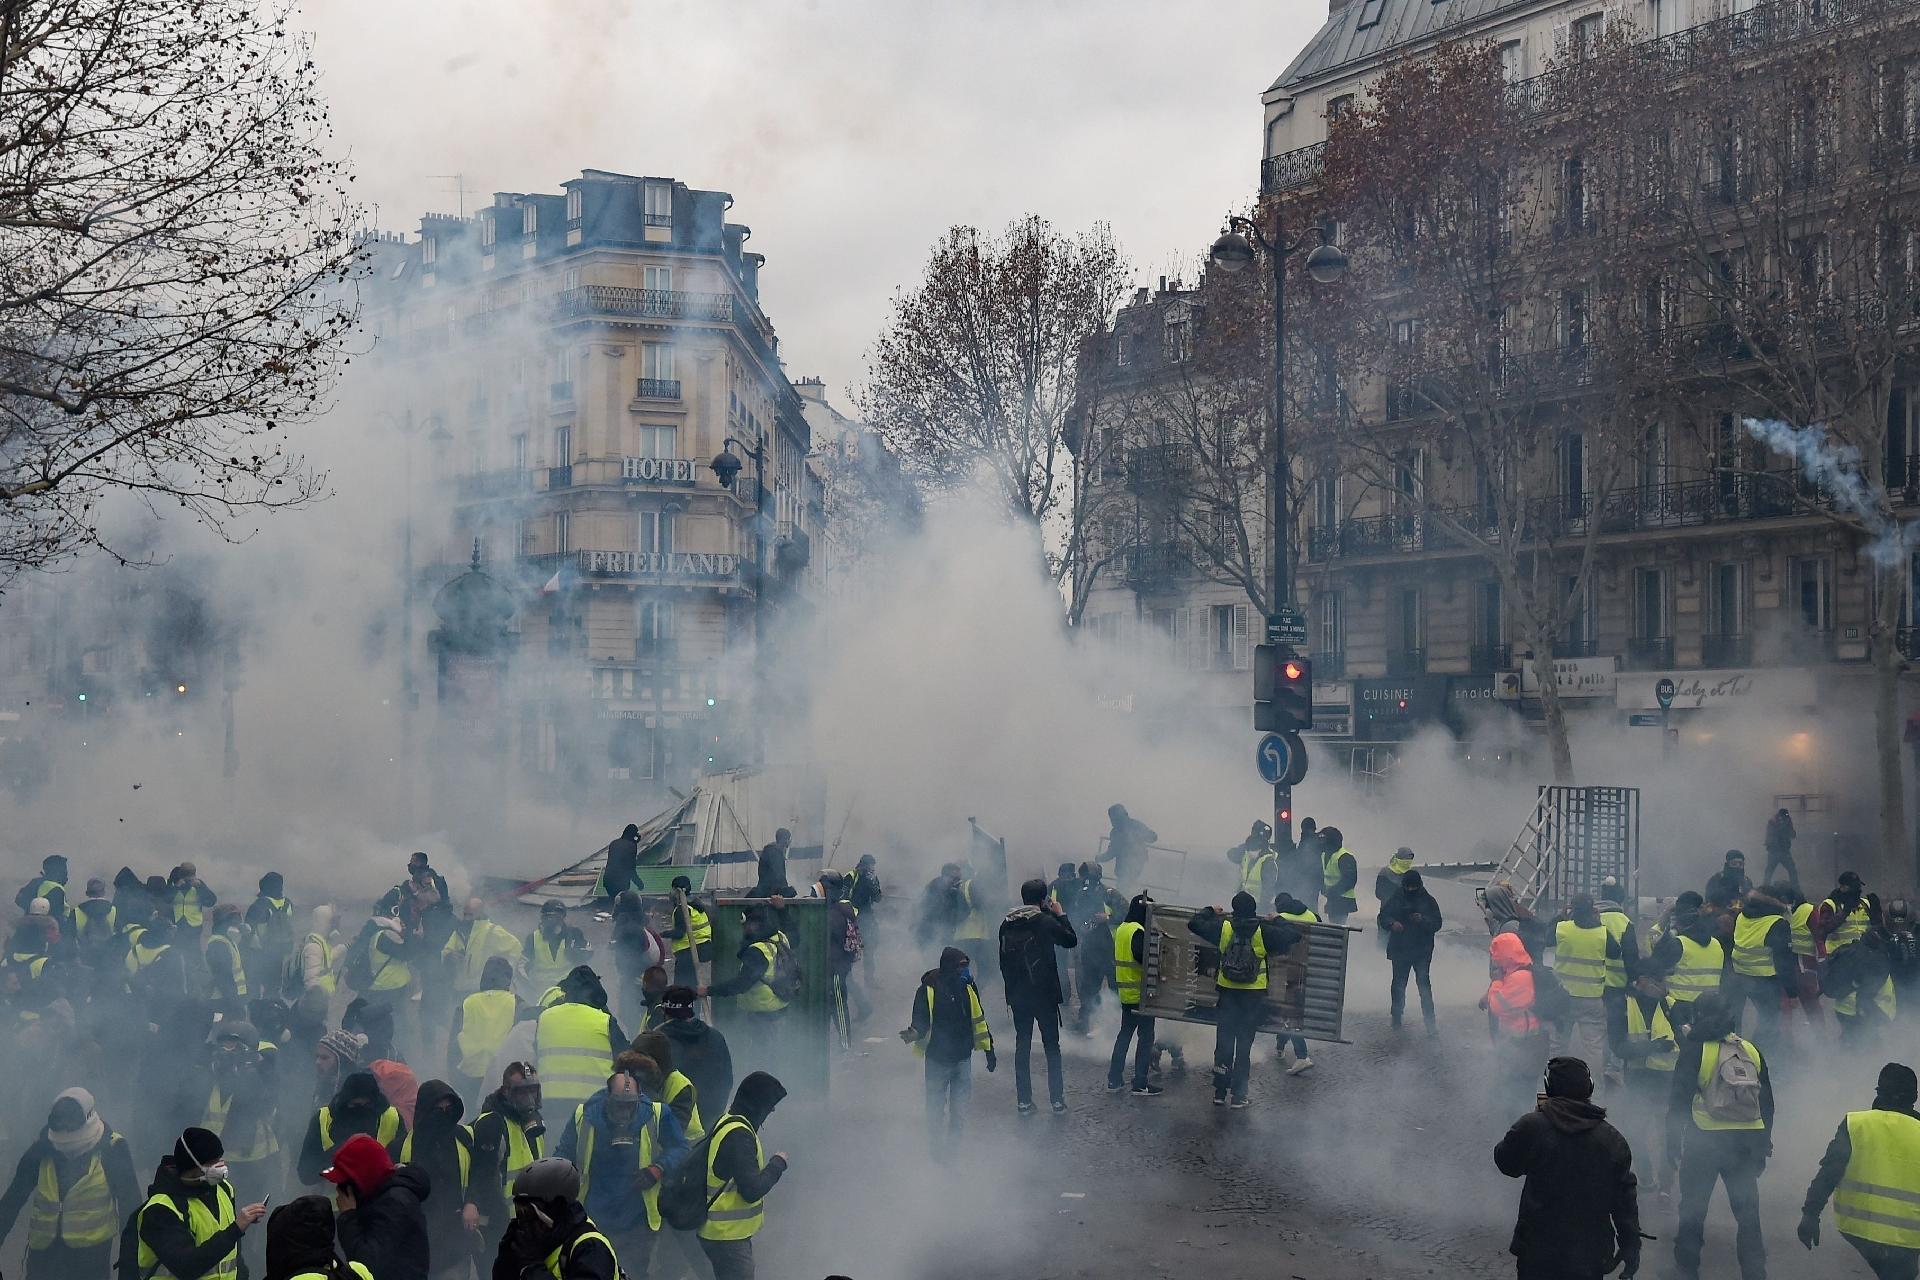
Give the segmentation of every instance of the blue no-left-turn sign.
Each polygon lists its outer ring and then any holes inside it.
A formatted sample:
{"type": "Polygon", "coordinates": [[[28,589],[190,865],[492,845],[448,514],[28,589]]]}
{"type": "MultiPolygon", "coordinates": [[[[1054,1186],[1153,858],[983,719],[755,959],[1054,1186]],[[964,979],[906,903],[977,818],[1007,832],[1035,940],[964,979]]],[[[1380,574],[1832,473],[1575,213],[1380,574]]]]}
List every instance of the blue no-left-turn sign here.
{"type": "Polygon", "coordinates": [[[1291,761],[1291,751],[1288,743],[1281,735],[1269,733],[1260,740],[1256,753],[1256,764],[1261,778],[1270,785],[1278,785],[1288,774],[1291,761]]]}

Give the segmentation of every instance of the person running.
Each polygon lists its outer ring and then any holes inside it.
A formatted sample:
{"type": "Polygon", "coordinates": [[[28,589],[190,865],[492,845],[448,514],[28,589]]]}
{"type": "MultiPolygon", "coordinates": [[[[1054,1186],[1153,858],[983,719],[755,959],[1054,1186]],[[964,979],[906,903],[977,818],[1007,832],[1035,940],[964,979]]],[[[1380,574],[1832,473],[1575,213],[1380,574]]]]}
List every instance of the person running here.
{"type": "Polygon", "coordinates": [[[1677,1274],[1690,1280],[1699,1275],[1705,1223],[1716,1183],[1724,1183],[1736,1228],[1736,1253],[1741,1280],[1764,1280],[1767,1269],[1757,1184],[1772,1149],[1774,1099],[1770,1075],[1759,1049],[1736,1034],[1730,1010],[1719,992],[1710,992],[1693,1001],[1690,1024],[1671,1081],[1668,1111],[1668,1152],[1678,1152],[1679,1222],[1673,1243],[1677,1274]]]}

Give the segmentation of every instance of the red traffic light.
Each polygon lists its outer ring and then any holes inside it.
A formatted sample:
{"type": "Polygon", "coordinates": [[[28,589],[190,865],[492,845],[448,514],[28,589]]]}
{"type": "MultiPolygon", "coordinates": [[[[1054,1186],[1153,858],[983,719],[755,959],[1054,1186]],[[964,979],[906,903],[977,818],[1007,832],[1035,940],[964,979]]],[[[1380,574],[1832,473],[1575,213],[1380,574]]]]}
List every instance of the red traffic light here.
{"type": "Polygon", "coordinates": [[[1304,676],[1304,669],[1300,663],[1293,661],[1288,661],[1283,664],[1282,671],[1284,678],[1288,681],[1298,681],[1304,676]]]}

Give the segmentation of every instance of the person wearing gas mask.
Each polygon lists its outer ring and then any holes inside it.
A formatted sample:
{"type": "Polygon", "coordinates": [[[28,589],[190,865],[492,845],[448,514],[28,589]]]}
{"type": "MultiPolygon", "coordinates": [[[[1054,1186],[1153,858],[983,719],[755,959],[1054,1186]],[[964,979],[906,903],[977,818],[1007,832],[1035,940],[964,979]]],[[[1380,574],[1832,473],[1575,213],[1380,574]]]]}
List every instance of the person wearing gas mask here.
{"type": "Polygon", "coordinates": [[[484,1100],[472,1128],[474,1147],[470,1194],[476,1207],[483,1244],[482,1258],[491,1257],[507,1228],[513,1183],[520,1173],[542,1157],[546,1126],[541,1114],[543,1099],[540,1078],[532,1063],[514,1062],[504,1070],[500,1087],[484,1100]]]}
{"type": "Polygon", "coordinates": [[[581,1183],[579,1172],[569,1161],[552,1156],[533,1163],[512,1184],[513,1216],[492,1263],[491,1280],[522,1280],[527,1277],[551,1277],[555,1280],[614,1280],[622,1273],[612,1241],[595,1224],[580,1201],[581,1183]]]}
{"type": "MultiPolygon", "coordinates": [[[[686,1158],[690,1148],[675,1112],[642,1090],[638,1072],[616,1072],[609,1076],[605,1087],[574,1109],[554,1154],[573,1163],[580,1174],[577,1196],[589,1218],[609,1236],[628,1280],[645,1280],[661,1223],[658,1199],[660,1181],[686,1158]]],[[[643,1065],[658,1070],[650,1058],[643,1065]]]]}
{"type": "Polygon", "coordinates": [[[28,1280],[103,1280],[110,1274],[113,1239],[141,1199],[127,1141],[103,1123],[87,1090],[69,1089],[57,1096],[40,1137],[26,1149],[4,1194],[0,1196],[0,1242],[12,1231],[23,1207],[29,1212],[25,1273],[28,1280]]]}
{"type": "Polygon", "coordinates": [[[387,1147],[365,1134],[358,1134],[343,1143],[322,1178],[334,1185],[340,1245],[347,1260],[363,1264],[373,1275],[391,1280],[430,1280],[430,1238],[423,1203],[431,1194],[426,1175],[413,1165],[397,1165],[387,1147]]]}
{"type": "Polygon", "coordinates": [[[533,998],[538,999],[578,966],[589,961],[590,948],[584,934],[577,928],[568,926],[565,906],[557,900],[549,900],[542,905],[537,928],[524,939],[523,948],[526,975],[533,998]]]}
{"type": "Polygon", "coordinates": [[[265,1216],[265,1203],[237,1204],[220,1138],[205,1128],[189,1127],[180,1134],[171,1154],[160,1162],[135,1227],[138,1273],[144,1276],[166,1275],[174,1280],[202,1280],[207,1277],[247,1276],[246,1268],[239,1258],[240,1243],[248,1230],[265,1216]]]}
{"type": "Polygon", "coordinates": [[[395,1145],[408,1129],[400,1112],[386,1097],[376,1077],[369,1071],[352,1071],[344,1077],[330,1101],[318,1109],[310,1121],[297,1162],[297,1171],[302,1184],[317,1185],[339,1148],[354,1135],[369,1135],[383,1146],[395,1145]]]}
{"type": "MultiPolygon", "coordinates": [[[[277,1050],[263,1041],[252,1023],[236,1021],[217,1023],[212,1035],[211,1082],[202,1125],[222,1135],[234,1183],[246,1195],[267,1199],[280,1193],[285,1166],[277,1130],[277,1050]]],[[[259,1240],[254,1238],[251,1261],[259,1259],[259,1240]]]]}

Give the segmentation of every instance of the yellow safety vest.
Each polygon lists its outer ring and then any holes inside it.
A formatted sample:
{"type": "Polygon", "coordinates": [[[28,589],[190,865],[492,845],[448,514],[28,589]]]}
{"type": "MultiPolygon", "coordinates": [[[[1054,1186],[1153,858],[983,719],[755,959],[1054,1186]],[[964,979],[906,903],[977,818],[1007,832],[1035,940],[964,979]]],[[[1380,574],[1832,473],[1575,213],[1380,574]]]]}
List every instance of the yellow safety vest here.
{"type": "MultiPolygon", "coordinates": [[[[1765,1129],[1765,1118],[1757,1118],[1748,1122],[1730,1122],[1716,1119],[1709,1115],[1704,1104],[1703,1090],[1717,1068],[1721,1054],[1722,1042],[1716,1041],[1703,1046],[1691,1109],[1693,1122],[1699,1129],[1710,1131],[1752,1131],[1765,1129]]],[[[1763,1066],[1763,1059],[1757,1047],[1740,1037],[1734,1037],[1743,1045],[1757,1067],[1763,1066]]]]}
{"type": "Polygon", "coordinates": [[[514,1181],[520,1172],[541,1157],[542,1137],[529,1137],[522,1123],[509,1116],[502,1114],[505,1142],[502,1172],[505,1197],[510,1203],[514,1181]]]}
{"type": "Polygon", "coordinates": [[[1766,945],[1766,937],[1776,922],[1785,918],[1777,913],[1756,917],[1749,917],[1743,913],[1736,918],[1734,928],[1733,969],[1736,974],[1751,977],[1778,977],[1772,950],[1766,945]]]}
{"type": "MultiPolygon", "coordinates": [[[[1230,980],[1225,976],[1223,967],[1216,970],[1216,984],[1219,988],[1241,990],[1268,990],[1268,975],[1266,966],[1267,952],[1263,932],[1256,921],[1253,928],[1252,949],[1262,962],[1258,977],[1250,982],[1238,982],[1230,980]]],[[[1233,941],[1233,927],[1230,919],[1222,921],[1219,945],[1219,954],[1223,959],[1233,941]]]]}
{"type": "Polygon", "coordinates": [[[512,1030],[517,1009],[516,997],[511,990],[477,992],[466,997],[462,1004],[461,1030],[455,1040],[459,1055],[455,1070],[471,1079],[485,1076],[492,1060],[512,1030]]]}
{"type": "Polygon", "coordinates": [[[120,1142],[118,1135],[112,1135],[90,1154],[83,1174],[70,1185],[64,1197],[60,1194],[53,1156],[41,1160],[37,1182],[29,1205],[28,1248],[34,1251],[45,1250],[58,1240],[75,1249],[108,1244],[119,1230],[122,1217],[116,1212],[100,1154],[108,1142],[120,1142]]]}
{"type": "MultiPolygon", "coordinates": [[[[1856,942],[1865,935],[1870,923],[1869,909],[1863,899],[1825,938],[1826,952],[1828,956],[1856,942]]],[[[1841,910],[1840,905],[1830,898],[1823,903],[1837,913],[1841,910]]]]}
{"type": "Polygon", "coordinates": [[[1582,927],[1569,919],[1556,925],[1554,971],[1569,996],[1576,998],[1600,998],[1606,987],[1608,931],[1601,925],[1582,927]]]}
{"type": "Polygon", "coordinates": [[[1664,997],[1656,1002],[1651,1020],[1642,1012],[1638,998],[1629,998],[1626,1003],[1626,1016],[1628,1040],[1650,1042],[1665,1040],[1674,1046],[1663,1052],[1649,1055],[1642,1061],[1646,1069],[1664,1072],[1674,1071],[1679,1055],[1678,1043],[1669,1016],[1672,1001],[1664,997]]]}
{"type": "Polygon", "coordinates": [[[787,1007],[787,1003],[775,994],[769,982],[775,970],[778,948],[774,941],[769,940],[752,944],[751,949],[760,953],[765,961],[764,977],[737,998],[739,1008],[747,1012],[768,1013],[781,1011],[787,1007]]]}
{"type": "Polygon", "coordinates": [[[141,942],[136,942],[129,950],[125,964],[127,972],[130,976],[136,976],[152,965],[163,955],[170,950],[170,946],[164,945],[152,948],[147,947],[141,942]]]}
{"type": "Polygon", "coordinates": [[[334,972],[334,952],[331,944],[326,937],[317,933],[308,933],[302,944],[302,953],[306,945],[317,944],[321,950],[323,965],[323,973],[315,983],[316,987],[330,994],[336,990],[336,980],[334,972]]]}
{"type": "Polygon", "coordinates": [[[1701,995],[1720,989],[1725,956],[1724,948],[1717,938],[1702,944],[1683,934],[1677,936],[1683,952],[1668,981],[1669,993],[1677,1000],[1690,1003],[1701,995]]]}
{"type": "Polygon", "coordinates": [[[1321,918],[1310,908],[1297,912],[1278,912],[1279,918],[1295,923],[1317,923],[1321,918]]]}
{"type": "Polygon", "coordinates": [[[202,1126],[220,1135],[228,1159],[244,1163],[269,1158],[281,1150],[270,1113],[256,1117],[253,1135],[238,1135],[228,1132],[226,1124],[232,1101],[216,1084],[210,1090],[202,1126]]]}
{"type": "Polygon", "coordinates": [[[557,1103],[556,1112],[581,1103],[604,1086],[612,1073],[614,1051],[611,1045],[611,1017],[604,1011],[580,1003],[562,1003],[545,1010],[537,1019],[535,1037],[536,1066],[546,1101],[557,1103]]]}
{"type": "MultiPolygon", "coordinates": [[[[574,1109],[573,1122],[579,1145],[577,1165],[580,1181],[578,1200],[583,1204],[587,1199],[594,1169],[595,1128],[586,1121],[583,1104],[574,1109]]],[[[662,1103],[652,1102],[648,1120],[641,1127],[634,1148],[636,1161],[635,1170],[644,1169],[653,1163],[653,1156],[659,1145],[662,1103]]],[[[658,1182],[643,1193],[649,1228],[655,1231],[660,1230],[661,1222],[658,1207],[658,1182]]]]}
{"type": "Polygon", "coordinates": [[[711,1203],[706,1222],[697,1230],[699,1238],[722,1241],[749,1239],[758,1233],[764,1221],[764,1208],[761,1202],[748,1203],[731,1181],[723,1182],[715,1175],[714,1166],[723,1141],[736,1129],[746,1129],[755,1141],[755,1165],[764,1163],[763,1149],[752,1125],[740,1116],[729,1114],[722,1118],[708,1147],[706,1159],[706,1192],[711,1203]]]}
{"type": "MultiPolygon", "coordinates": [[[[399,1136],[403,1117],[396,1108],[390,1105],[381,1114],[376,1124],[375,1139],[383,1146],[388,1146],[399,1136]]],[[[330,1106],[322,1106],[318,1113],[321,1148],[330,1158],[335,1146],[332,1139],[333,1119],[330,1106]]]]}
{"type": "Polygon", "coordinates": [[[383,950],[381,944],[395,945],[381,932],[368,941],[369,964],[371,971],[370,992],[375,993],[402,990],[411,987],[412,975],[409,963],[391,950],[383,950]]]}
{"type": "Polygon", "coordinates": [[[210,955],[217,943],[230,953],[230,969],[234,986],[234,995],[239,998],[247,998],[249,991],[245,971],[238,948],[230,937],[224,934],[215,934],[208,940],[206,951],[210,955]]]}
{"type": "Polygon", "coordinates": [[[532,986],[541,989],[555,985],[575,967],[571,943],[564,936],[558,945],[550,945],[542,933],[537,930],[529,938],[525,953],[527,957],[527,976],[532,986]]]}
{"type": "Polygon", "coordinates": [[[1624,990],[1626,986],[1626,962],[1625,933],[1631,922],[1625,911],[1609,910],[1600,912],[1600,919],[1609,939],[1615,946],[1616,954],[1608,955],[1605,960],[1606,968],[1605,987],[1610,990],[1624,990]]]}
{"type": "Polygon", "coordinates": [[[175,887],[172,891],[172,912],[175,923],[197,930],[204,921],[204,909],[200,902],[198,887],[190,884],[175,887]]]}
{"type": "Polygon", "coordinates": [[[498,956],[511,961],[522,954],[521,941],[508,930],[489,920],[475,920],[465,935],[455,931],[443,946],[442,956],[459,956],[459,969],[456,979],[458,989],[471,993],[480,989],[487,960],[498,956]]]}
{"type": "MultiPolygon", "coordinates": [[[[470,1127],[465,1125],[456,1125],[457,1132],[454,1143],[459,1175],[459,1201],[464,1203],[468,1197],[468,1190],[471,1184],[472,1134],[470,1127]],[[459,1134],[467,1138],[464,1143],[459,1140],[459,1134]]],[[[398,1159],[400,1163],[412,1162],[415,1134],[410,1131],[402,1141],[398,1159]]],[[[584,1180],[582,1194],[584,1197],[584,1180]]],[[[446,1189],[442,1188],[443,1196],[446,1189]]]]}
{"type": "MultiPolygon", "coordinates": [[[[583,1241],[596,1240],[602,1243],[614,1257],[616,1276],[621,1275],[614,1246],[609,1238],[596,1229],[589,1218],[585,1224],[589,1230],[584,1231],[565,1246],[555,1248],[545,1259],[544,1265],[554,1280],[563,1280],[566,1267],[570,1265],[573,1252],[583,1241]]],[[[585,1183],[583,1174],[583,1197],[585,1183]]]]}
{"type": "MultiPolygon", "coordinates": [[[[372,1273],[364,1264],[350,1260],[347,1264],[353,1273],[362,1280],[373,1280],[372,1273]]],[[[291,1280],[334,1280],[329,1274],[320,1272],[305,1272],[292,1277],[291,1280]]]]}
{"type": "MultiPolygon", "coordinates": [[[[1339,850],[1323,852],[1322,856],[1323,872],[1323,890],[1330,894],[1342,877],[1340,863],[1342,859],[1352,857],[1351,852],[1343,845],[1339,850]]],[[[1353,890],[1349,890],[1345,896],[1351,899],[1353,890]]]]}
{"type": "MultiPolygon", "coordinates": [[[[973,1046],[977,1051],[989,1052],[993,1049],[990,1031],[975,987],[970,981],[967,987],[973,1038],[973,1046]]],[[[926,1051],[926,1040],[930,1038],[935,1004],[936,992],[931,984],[922,984],[922,990],[927,1008],[929,1035],[913,1044],[916,1055],[924,1056],[926,1051]]]]}
{"type": "MultiPolygon", "coordinates": [[[[204,1244],[235,1223],[233,1191],[227,1184],[218,1184],[215,1189],[216,1208],[210,1208],[197,1196],[187,1198],[185,1216],[172,1198],[164,1194],[154,1194],[139,1211],[143,1220],[147,1211],[157,1206],[183,1220],[197,1244],[204,1244]]],[[[152,1280],[174,1280],[172,1273],[162,1266],[141,1231],[136,1259],[142,1275],[152,1280]]],[[[217,1280],[238,1275],[239,1255],[237,1241],[235,1248],[196,1280],[217,1280]]]]}
{"type": "Polygon", "coordinates": [[[1143,961],[1134,959],[1133,946],[1135,939],[1144,933],[1144,926],[1136,922],[1122,922],[1114,931],[1115,984],[1123,1007],[1138,1007],[1142,1001],[1144,969],[1143,961]]]}
{"type": "Polygon", "coordinates": [[[1264,868],[1276,864],[1277,860],[1272,851],[1263,846],[1242,853],[1240,864],[1242,890],[1259,897],[1263,886],[1264,868]]]}
{"type": "MultiPolygon", "coordinates": [[[[1890,1021],[1895,1018],[1897,1009],[1896,993],[1890,976],[1883,983],[1882,987],[1872,1000],[1875,1007],[1890,1021]]],[[[1834,1008],[1836,1015],[1845,1016],[1854,1016],[1858,1010],[1858,989],[1835,1001],[1834,1008]]]]}
{"type": "Polygon", "coordinates": [[[1879,1110],[1851,1111],[1845,1119],[1851,1145],[1850,1158],[1834,1198],[1836,1224],[1843,1234],[1887,1246],[1909,1250],[1920,1249],[1920,1120],[1898,1112],[1879,1110]]]}
{"type": "Polygon", "coordinates": [[[954,931],[955,941],[970,940],[985,940],[987,936],[987,922],[975,899],[974,892],[974,881],[970,879],[961,883],[960,890],[968,912],[954,931]]]}
{"type": "Polygon", "coordinates": [[[666,1077],[663,1090],[665,1102],[671,1107],[682,1094],[691,1090],[695,1091],[695,1096],[689,1109],[688,1119],[683,1127],[690,1142],[697,1141],[703,1136],[705,1131],[700,1116],[697,1091],[691,1080],[680,1071],[675,1070],[666,1077]]]}
{"type": "Polygon", "coordinates": [[[1790,946],[1795,955],[1812,958],[1815,954],[1815,945],[1810,926],[1810,921],[1815,909],[1814,904],[1806,901],[1793,908],[1790,918],[1790,946]]]}
{"type": "Polygon", "coordinates": [[[705,946],[711,942],[712,932],[709,914],[689,903],[685,908],[687,919],[687,934],[673,940],[673,951],[677,953],[688,950],[696,946],[705,946]]]}

